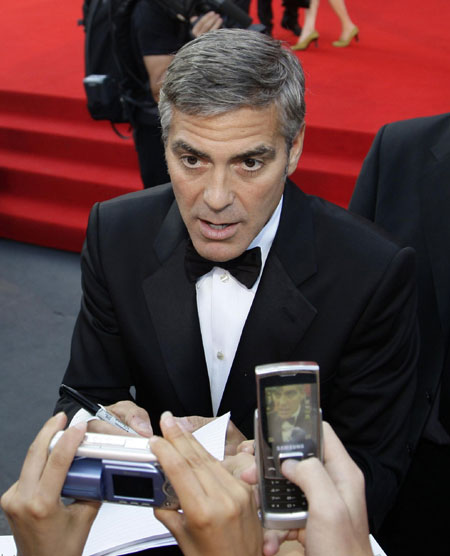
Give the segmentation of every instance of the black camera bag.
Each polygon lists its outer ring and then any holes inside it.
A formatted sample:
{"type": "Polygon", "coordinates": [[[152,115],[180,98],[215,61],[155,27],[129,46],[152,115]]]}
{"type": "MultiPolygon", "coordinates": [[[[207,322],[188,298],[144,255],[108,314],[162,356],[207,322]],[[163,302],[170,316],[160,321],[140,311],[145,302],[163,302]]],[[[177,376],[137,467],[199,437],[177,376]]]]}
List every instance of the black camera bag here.
{"type": "Polygon", "coordinates": [[[132,24],[131,20],[132,12],[137,0],[84,0],[83,7],[83,18],[79,23],[85,27],[85,74],[84,83],[87,99],[87,105],[90,115],[97,120],[108,120],[114,123],[130,122],[137,103],[135,99],[142,97],[147,85],[147,77],[140,66],[132,47],[132,24]]]}

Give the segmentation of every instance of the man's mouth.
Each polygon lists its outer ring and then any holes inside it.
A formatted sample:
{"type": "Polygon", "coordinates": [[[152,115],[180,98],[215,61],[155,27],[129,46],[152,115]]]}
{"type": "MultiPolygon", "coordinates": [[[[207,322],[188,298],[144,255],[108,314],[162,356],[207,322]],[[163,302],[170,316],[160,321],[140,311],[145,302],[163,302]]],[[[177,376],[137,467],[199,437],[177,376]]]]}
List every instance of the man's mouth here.
{"type": "Polygon", "coordinates": [[[230,224],[214,224],[210,222],[208,222],[208,225],[214,229],[219,230],[221,230],[227,227],[230,224]]]}
{"type": "Polygon", "coordinates": [[[229,239],[234,236],[236,232],[238,224],[234,222],[222,223],[215,223],[207,220],[199,219],[200,225],[201,234],[208,240],[216,241],[229,239]]]}

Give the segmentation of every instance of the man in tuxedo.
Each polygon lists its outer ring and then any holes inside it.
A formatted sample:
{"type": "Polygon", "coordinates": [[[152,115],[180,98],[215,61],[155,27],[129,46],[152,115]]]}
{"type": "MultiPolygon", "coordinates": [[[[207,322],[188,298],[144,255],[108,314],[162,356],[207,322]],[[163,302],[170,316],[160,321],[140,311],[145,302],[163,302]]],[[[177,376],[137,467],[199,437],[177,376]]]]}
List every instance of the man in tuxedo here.
{"type": "MultiPolygon", "coordinates": [[[[317,446],[313,438],[313,430],[317,421],[312,422],[311,406],[308,386],[297,384],[289,384],[281,386],[275,386],[266,391],[266,396],[270,396],[270,410],[267,414],[268,440],[277,452],[284,451],[286,445],[295,446],[295,450],[303,453],[304,457],[314,457],[317,453],[317,446]]],[[[266,407],[269,400],[266,399],[266,407]]]]}
{"type": "MultiPolygon", "coordinates": [[[[91,212],[82,258],[83,299],[73,336],[71,358],[63,381],[97,402],[106,405],[137,432],[150,435],[164,409],[178,416],[214,416],[230,411],[234,424],[246,437],[254,438],[253,417],[256,404],[254,366],[281,361],[310,360],[319,363],[323,417],[330,422],[365,475],[369,510],[374,525],[382,518],[401,480],[406,459],[406,436],[416,379],[416,308],[413,251],[382,237],[370,224],[321,199],[307,196],[286,178],[295,170],[302,151],[304,132],[304,75],[295,55],[268,36],[246,30],[224,29],[205,34],[180,49],[167,71],[161,91],[159,105],[166,156],[172,183],[96,204],[91,212]]],[[[79,407],[63,396],[56,406],[72,416],[79,407]]],[[[106,430],[106,423],[93,422],[90,430],[106,430]]]]}
{"type": "Polygon", "coordinates": [[[394,237],[401,245],[414,247],[417,255],[418,297],[418,315],[421,347],[418,365],[418,386],[413,408],[410,437],[411,466],[396,503],[386,520],[379,534],[379,541],[390,556],[431,554],[437,556],[448,554],[448,501],[450,497],[450,483],[448,471],[450,467],[450,363],[448,356],[450,324],[450,264],[447,252],[450,247],[450,227],[448,217],[450,210],[450,113],[440,115],[397,122],[384,126],[378,133],[361,170],[349,208],[375,222],[394,237]]]}
{"type": "Polygon", "coordinates": [[[302,385],[294,384],[282,386],[276,386],[271,389],[270,394],[273,405],[272,409],[268,414],[269,440],[279,442],[277,443],[289,442],[296,438],[299,442],[306,438],[305,423],[305,393],[302,385]]]}

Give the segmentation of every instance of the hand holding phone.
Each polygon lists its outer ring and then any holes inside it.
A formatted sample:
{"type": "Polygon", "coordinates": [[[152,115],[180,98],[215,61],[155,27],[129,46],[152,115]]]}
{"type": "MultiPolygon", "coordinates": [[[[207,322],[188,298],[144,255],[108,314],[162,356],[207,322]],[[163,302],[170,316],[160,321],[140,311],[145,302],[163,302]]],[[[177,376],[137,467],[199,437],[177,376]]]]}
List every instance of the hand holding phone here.
{"type": "Polygon", "coordinates": [[[264,527],[274,529],[287,529],[304,527],[307,519],[307,500],[300,488],[285,478],[281,472],[281,464],[288,459],[301,460],[313,456],[322,460],[322,431],[319,388],[319,366],[313,362],[291,362],[266,365],[256,367],[257,399],[258,406],[255,415],[256,456],[258,467],[259,484],[261,500],[261,512],[264,527]]]}

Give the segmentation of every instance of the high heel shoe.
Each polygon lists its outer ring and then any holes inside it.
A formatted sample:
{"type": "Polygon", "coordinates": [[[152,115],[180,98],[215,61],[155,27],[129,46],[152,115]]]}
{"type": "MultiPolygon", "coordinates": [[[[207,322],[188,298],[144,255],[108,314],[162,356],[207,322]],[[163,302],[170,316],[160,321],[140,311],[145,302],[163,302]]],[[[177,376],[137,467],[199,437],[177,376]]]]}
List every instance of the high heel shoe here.
{"type": "Polygon", "coordinates": [[[310,43],[314,41],[316,48],[318,45],[318,39],[320,35],[319,34],[317,30],[313,30],[305,39],[299,42],[291,47],[293,51],[305,50],[309,47],[310,43]]]}
{"type": "Polygon", "coordinates": [[[349,46],[354,37],[356,42],[360,41],[359,40],[359,31],[358,27],[354,26],[347,39],[340,39],[333,42],[332,41],[332,45],[335,47],[341,48],[349,46]]]}

